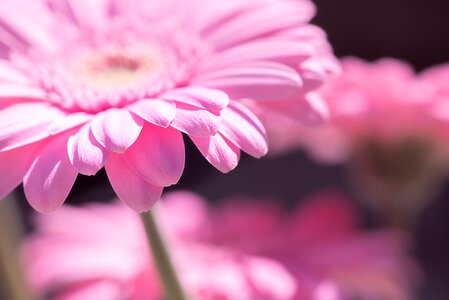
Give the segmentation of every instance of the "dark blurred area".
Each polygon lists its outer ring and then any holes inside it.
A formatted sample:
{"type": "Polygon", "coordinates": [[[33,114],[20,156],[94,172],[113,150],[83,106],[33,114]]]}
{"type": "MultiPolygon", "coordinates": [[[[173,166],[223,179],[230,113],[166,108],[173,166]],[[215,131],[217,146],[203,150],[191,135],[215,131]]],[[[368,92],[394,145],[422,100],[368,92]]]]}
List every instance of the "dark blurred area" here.
{"type": "MultiPolygon", "coordinates": [[[[338,56],[354,55],[371,61],[382,57],[393,57],[408,61],[418,70],[449,61],[449,0],[382,0],[372,1],[350,0],[314,0],[319,10],[314,23],[324,28],[338,56]]],[[[347,183],[346,174],[342,166],[323,166],[310,160],[300,151],[281,157],[271,157],[257,160],[244,156],[238,168],[229,174],[222,174],[209,165],[188,140],[186,168],[180,183],[171,189],[188,189],[199,193],[214,201],[228,196],[237,195],[276,197],[283,200],[288,205],[295,204],[297,200],[324,188],[341,188],[351,194],[347,183]]],[[[415,229],[416,241],[414,252],[423,266],[427,277],[418,299],[433,300],[449,299],[449,201],[449,179],[444,189],[422,215],[415,229]]],[[[94,177],[79,177],[67,203],[77,204],[98,199],[106,200],[114,194],[107,182],[104,171],[94,177]]],[[[20,204],[26,213],[32,212],[23,198],[20,204]]],[[[17,194],[23,194],[20,189],[17,194]]]]}

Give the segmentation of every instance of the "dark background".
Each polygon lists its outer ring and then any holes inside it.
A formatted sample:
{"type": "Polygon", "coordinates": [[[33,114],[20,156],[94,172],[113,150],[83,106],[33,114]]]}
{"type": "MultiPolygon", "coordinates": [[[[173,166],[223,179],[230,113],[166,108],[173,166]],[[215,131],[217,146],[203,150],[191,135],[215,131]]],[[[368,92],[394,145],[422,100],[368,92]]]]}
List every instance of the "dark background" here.
{"type": "MultiPolygon", "coordinates": [[[[326,30],[338,57],[352,55],[371,60],[383,57],[394,57],[408,61],[418,70],[437,64],[449,61],[449,1],[443,0],[314,0],[319,10],[314,22],[326,30]]],[[[238,168],[229,174],[223,175],[208,164],[191,143],[187,141],[187,156],[186,169],[180,183],[171,189],[189,189],[200,193],[212,201],[228,196],[239,194],[254,196],[274,196],[282,200],[287,204],[294,204],[298,199],[324,188],[338,187],[349,191],[343,166],[322,166],[310,160],[300,151],[281,157],[257,160],[244,156],[238,168]]],[[[428,300],[440,300],[449,299],[449,198],[449,180],[444,189],[430,206],[423,212],[414,232],[416,236],[415,254],[423,266],[427,276],[424,286],[419,289],[419,299],[428,300]]],[[[113,195],[103,172],[94,177],[79,176],[68,202],[74,204],[101,199],[109,199],[113,195]]],[[[21,203],[26,214],[31,212],[24,199],[21,203]]]]}

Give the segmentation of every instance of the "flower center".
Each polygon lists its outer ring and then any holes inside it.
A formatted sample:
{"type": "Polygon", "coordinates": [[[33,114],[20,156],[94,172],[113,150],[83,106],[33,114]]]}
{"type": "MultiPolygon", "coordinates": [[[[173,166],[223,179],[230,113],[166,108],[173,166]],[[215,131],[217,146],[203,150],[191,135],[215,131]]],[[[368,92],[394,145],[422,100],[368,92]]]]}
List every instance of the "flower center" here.
{"type": "Polygon", "coordinates": [[[162,77],[167,77],[174,59],[169,53],[163,54],[161,50],[154,45],[148,44],[143,45],[125,46],[110,46],[104,49],[91,49],[74,57],[68,67],[66,76],[70,84],[73,84],[86,89],[101,91],[125,89],[147,84],[155,84],[157,80],[162,80],[162,77]]]}
{"type": "Polygon", "coordinates": [[[118,55],[111,55],[100,60],[97,64],[93,64],[88,71],[90,72],[97,82],[108,85],[109,84],[116,85],[125,84],[125,85],[135,80],[136,75],[141,68],[142,70],[142,62],[137,59],[118,55]]]}
{"type": "MultiPolygon", "coordinates": [[[[49,101],[61,107],[75,111],[98,112],[113,107],[120,107],[144,98],[153,98],[167,90],[183,84],[188,81],[194,65],[207,47],[195,37],[178,30],[176,33],[164,31],[150,33],[138,33],[128,30],[111,30],[105,35],[97,39],[90,37],[68,43],[55,55],[41,55],[33,61],[35,66],[32,75],[40,86],[49,92],[49,101]],[[40,61],[36,66],[35,61],[40,61]],[[116,36],[109,36],[111,33],[116,36]]],[[[28,67],[31,62],[27,61],[28,67]]]]}

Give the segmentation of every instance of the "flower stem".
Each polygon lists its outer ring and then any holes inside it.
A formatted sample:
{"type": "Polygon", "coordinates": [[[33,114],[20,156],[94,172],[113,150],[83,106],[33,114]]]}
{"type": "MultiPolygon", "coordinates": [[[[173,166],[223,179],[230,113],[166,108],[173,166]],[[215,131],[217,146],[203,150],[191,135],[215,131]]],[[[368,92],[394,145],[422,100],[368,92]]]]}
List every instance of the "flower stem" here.
{"type": "Polygon", "coordinates": [[[3,280],[0,284],[2,288],[2,295],[5,299],[18,300],[29,300],[33,298],[29,292],[18,260],[17,249],[24,232],[19,212],[16,206],[15,200],[11,194],[7,198],[0,201],[0,276],[3,280]]]}
{"type": "Polygon", "coordinates": [[[154,207],[151,211],[141,214],[141,218],[143,222],[152,253],[160,278],[164,288],[166,300],[186,300],[188,299],[183,289],[177,276],[161,231],[157,223],[157,217],[156,215],[157,207],[154,207]]]}

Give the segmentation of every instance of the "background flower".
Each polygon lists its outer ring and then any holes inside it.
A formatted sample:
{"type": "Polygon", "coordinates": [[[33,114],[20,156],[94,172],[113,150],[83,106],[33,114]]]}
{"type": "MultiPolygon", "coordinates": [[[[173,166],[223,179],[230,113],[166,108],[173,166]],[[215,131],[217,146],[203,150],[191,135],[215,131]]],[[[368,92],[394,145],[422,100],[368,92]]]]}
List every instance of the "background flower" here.
{"type": "Polygon", "coordinates": [[[440,189],[443,178],[448,174],[449,166],[448,128],[445,120],[448,90],[444,83],[447,76],[447,66],[438,66],[417,75],[409,64],[395,59],[384,58],[372,63],[357,58],[349,57],[342,60],[343,73],[325,85],[317,92],[327,103],[331,113],[331,118],[329,123],[319,128],[306,128],[276,114],[262,111],[259,113],[267,126],[273,153],[280,153],[302,147],[314,158],[321,163],[345,163],[350,172],[351,182],[364,202],[368,204],[378,215],[379,219],[388,224],[409,228],[415,224],[417,218],[432,198],[432,195],[440,189]]]}
{"type": "MultiPolygon", "coordinates": [[[[437,111],[436,107],[444,97],[444,67],[438,67],[425,72],[421,75],[417,75],[411,66],[400,60],[385,58],[372,63],[353,57],[342,58],[343,73],[319,90],[320,96],[326,101],[331,113],[331,121],[325,126],[318,128],[306,128],[278,115],[270,116],[268,112],[261,112],[261,115],[267,114],[268,120],[279,119],[277,123],[267,121],[271,144],[275,152],[282,152],[303,145],[313,157],[323,162],[341,162],[347,160],[354,150],[367,140],[374,139],[386,144],[396,143],[410,137],[418,138],[431,144],[435,151],[443,151],[448,148],[444,142],[447,134],[446,125],[432,116],[432,111],[437,111]]],[[[439,110],[442,114],[445,110],[439,110]]]]}
{"type": "MultiPolygon", "coordinates": [[[[292,213],[284,213],[270,201],[244,202],[233,200],[215,207],[207,207],[203,200],[192,194],[179,192],[167,195],[160,208],[161,224],[165,226],[175,263],[182,281],[191,295],[196,299],[330,299],[322,297],[332,294],[338,299],[350,299],[346,297],[394,299],[410,299],[411,284],[416,277],[416,269],[410,259],[405,256],[403,235],[396,232],[381,231],[366,233],[358,229],[358,216],[352,207],[338,195],[328,194],[315,197],[292,213]],[[188,215],[192,218],[179,218],[188,215]]],[[[147,253],[146,244],[138,218],[119,204],[111,205],[92,205],[85,208],[67,207],[50,216],[38,216],[37,231],[24,245],[25,266],[32,284],[40,293],[49,292],[54,294],[55,299],[72,299],[84,292],[84,299],[94,299],[95,292],[116,293],[109,299],[160,299],[156,272],[147,253]]]]}

